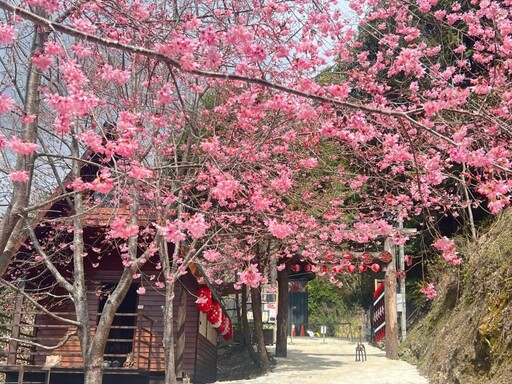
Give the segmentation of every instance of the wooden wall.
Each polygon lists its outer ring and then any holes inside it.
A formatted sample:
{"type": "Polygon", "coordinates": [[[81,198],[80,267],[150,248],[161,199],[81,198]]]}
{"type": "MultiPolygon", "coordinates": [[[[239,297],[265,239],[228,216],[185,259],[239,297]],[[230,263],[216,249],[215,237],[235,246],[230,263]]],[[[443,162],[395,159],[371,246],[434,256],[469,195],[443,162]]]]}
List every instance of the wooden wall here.
{"type": "MultiPolygon", "coordinates": [[[[174,304],[175,313],[174,318],[174,328],[176,333],[180,292],[183,286],[186,294],[186,315],[184,325],[184,350],[182,358],[181,372],[177,372],[179,378],[184,372],[193,379],[197,372],[198,377],[211,377],[212,372],[216,372],[216,335],[211,325],[206,324],[206,328],[211,328],[206,335],[198,338],[199,324],[199,312],[197,308],[195,295],[199,286],[194,276],[187,274],[182,277],[175,287],[174,304]]],[[[149,286],[153,282],[145,282],[146,294],[137,296],[137,304],[144,315],[154,320],[152,332],[153,336],[151,348],[150,371],[164,371],[163,331],[164,327],[162,315],[164,289],[156,290],[149,286]]],[[[98,312],[100,300],[96,293],[98,287],[106,283],[118,281],[121,270],[105,269],[111,263],[106,263],[99,269],[89,267],[87,271],[88,283],[88,301],[89,313],[94,314],[98,312]]],[[[83,365],[79,344],[77,337],[73,336],[63,347],[51,352],[40,349],[36,350],[34,365],[44,365],[45,354],[62,355],[62,361],[59,366],[79,367],[83,365]]],[[[40,327],[37,336],[42,344],[56,344],[73,327],[63,328],[53,328],[57,321],[46,315],[38,315],[36,319],[36,325],[40,327]]],[[[141,348],[141,355],[148,351],[149,336],[143,333],[141,348]]],[[[61,311],[74,313],[74,307],[70,304],[57,309],[61,311]]],[[[97,316],[91,315],[91,326],[96,326],[97,316]]],[[[147,367],[147,360],[139,359],[140,364],[143,369],[147,367]]],[[[145,272],[151,274],[151,266],[149,262],[145,272]]],[[[122,265],[118,257],[111,265],[112,269],[117,262],[122,265]]],[[[143,326],[149,329],[149,323],[143,319],[143,326]]],[[[137,331],[135,335],[134,350],[137,346],[137,331]]],[[[154,270],[156,275],[161,271],[154,270]]]]}
{"type": "Polygon", "coordinates": [[[210,343],[208,339],[201,335],[200,334],[198,338],[197,349],[197,354],[196,371],[193,380],[194,384],[208,383],[215,382],[217,378],[217,351],[216,346],[210,343]]]}

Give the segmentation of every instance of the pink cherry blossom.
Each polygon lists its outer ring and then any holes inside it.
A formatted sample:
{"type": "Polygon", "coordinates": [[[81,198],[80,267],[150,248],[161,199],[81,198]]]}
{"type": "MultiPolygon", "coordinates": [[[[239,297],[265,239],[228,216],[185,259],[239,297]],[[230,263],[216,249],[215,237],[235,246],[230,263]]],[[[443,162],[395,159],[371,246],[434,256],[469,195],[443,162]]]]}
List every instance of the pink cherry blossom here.
{"type": "Polygon", "coordinates": [[[128,175],[136,179],[145,179],[153,177],[153,173],[150,169],[144,168],[146,167],[136,165],[132,165],[128,173],[128,175]]]}
{"type": "Polygon", "coordinates": [[[131,225],[126,222],[126,217],[122,216],[119,216],[114,219],[110,225],[111,228],[109,232],[109,235],[114,238],[119,238],[126,239],[130,237],[138,235],[139,227],[136,225],[131,225]]]}
{"type": "Polygon", "coordinates": [[[277,238],[280,239],[284,239],[294,233],[294,231],[292,227],[288,224],[284,223],[280,223],[275,220],[270,220],[267,225],[269,232],[277,238]]]}
{"type": "Polygon", "coordinates": [[[437,296],[437,292],[435,287],[433,283],[429,283],[425,285],[418,291],[423,294],[424,294],[427,298],[431,300],[435,298],[437,296]]]}
{"type": "Polygon", "coordinates": [[[299,161],[298,166],[302,168],[316,168],[318,165],[318,160],[315,158],[310,158],[308,159],[307,159],[299,161]]]}
{"type": "Polygon", "coordinates": [[[174,222],[167,221],[165,226],[159,227],[159,231],[160,231],[167,241],[172,242],[176,244],[186,239],[185,234],[181,230],[183,223],[179,220],[172,221],[174,222]]]}
{"type": "Polygon", "coordinates": [[[1,94],[0,95],[0,115],[9,112],[13,108],[15,104],[13,99],[8,95],[4,93],[3,93],[1,94]]]}
{"type": "Polygon", "coordinates": [[[53,58],[47,55],[39,53],[39,54],[34,55],[32,58],[32,63],[36,66],[42,71],[47,71],[50,67],[53,61],[53,58]]]}
{"type": "Polygon", "coordinates": [[[129,79],[131,74],[130,71],[126,71],[118,69],[114,69],[111,65],[105,64],[101,70],[100,78],[105,81],[112,82],[116,84],[122,84],[126,83],[129,79]]]}
{"type": "Polygon", "coordinates": [[[236,191],[238,187],[238,183],[232,176],[228,175],[224,175],[223,177],[218,177],[217,183],[212,189],[212,197],[218,200],[222,200],[233,199],[235,195],[236,191]]]}
{"type": "Polygon", "coordinates": [[[462,261],[458,254],[455,250],[455,244],[454,240],[443,237],[443,238],[436,240],[433,245],[436,249],[441,251],[444,258],[447,262],[455,266],[461,265],[462,261]]]}
{"type": "Polygon", "coordinates": [[[194,215],[182,225],[183,228],[188,230],[192,239],[198,239],[204,236],[207,230],[210,226],[206,221],[204,216],[201,212],[194,215]]]}
{"type": "Polygon", "coordinates": [[[146,292],[146,290],[144,286],[140,286],[136,291],[137,294],[140,295],[144,295],[146,292]]]}
{"type": "Polygon", "coordinates": [[[14,171],[9,174],[9,179],[15,182],[24,183],[29,181],[29,175],[27,171],[14,171]]]}
{"type": "Polygon", "coordinates": [[[211,249],[209,249],[203,252],[203,257],[209,262],[213,263],[222,258],[222,256],[217,250],[211,249]]]}
{"type": "Polygon", "coordinates": [[[16,32],[15,28],[13,26],[5,24],[0,23],[0,45],[7,45],[12,44],[15,38],[16,32]]]}
{"type": "Polygon", "coordinates": [[[39,147],[39,145],[34,143],[30,143],[19,139],[20,138],[14,137],[10,140],[9,147],[15,152],[24,155],[28,155],[34,153],[39,147]]]}
{"type": "Polygon", "coordinates": [[[239,278],[240,282],[254,288],[257,288],[260,284],[262,280],[262,275],[258,270],[258,268],[256,264],[250,264],[241,274],[240,272],[239,278]]]}

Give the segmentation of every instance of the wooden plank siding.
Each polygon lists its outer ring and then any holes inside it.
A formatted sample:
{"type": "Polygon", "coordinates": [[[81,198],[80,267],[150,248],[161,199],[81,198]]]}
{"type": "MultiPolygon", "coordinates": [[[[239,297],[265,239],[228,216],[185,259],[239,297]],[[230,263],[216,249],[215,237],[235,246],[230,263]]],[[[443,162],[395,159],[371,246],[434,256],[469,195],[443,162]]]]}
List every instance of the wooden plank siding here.
{"type": "Polygon", "coordinates": [[[193,379],[194,384],[199,384],[206,383],[215,382],[217,378],[216,369],[217,371],[217,351],[216,346],[211,343],[206,337],[199,334],[197,344],[197,353],[196,368],[195,373],[193,379]]]}
{"type": "MultiPolygon", "coordinates": [[[[202,378],[212,378],[212,372],[216,373],[216,334],[210,324],[206,324],[208,334],[198,338],[199,328],[199,312],[197,307],[195,295],[199,286],[195,277],[190,273],[181,277],[180,281],[175,285],[174,306],[174,331],[176,336],[180,293],[182,287],[186,295],[185,301],[184,344],[181,360],[182,371],[176,373],[180,379],[185,374],[196,382],[195,376],[202,378]]],[[[141,327],[134,331],[133,351],[137,352],[140,347],[140,357],[135,353],[135,362],[139,364],[141,369],[148,369],[153,372],[163,372],[165,368],[164,360],[163,339],[164,326],[162,312],[164,301],[164,290],[156,290],[149,286],[153,283],[145,282],[146,290],[145,295],[137,295],[137,309],[144,317],[141,327]],[[152,325],[146,318],[153,319],[152,325]],[[151,336],[147,330],[151,329],[151,336]]],[[[87,298],[92,328],[96,325],[100,301],[97,291],[102,285],[118,281],[122,271],[114,268],[121,268],[121,261],[117,256],[114,260],[107,262],[98,269],[88,266],[87,271],[87,298]]],[[[61,367],[79,367],[83,366],[78,338],[74,336],[62,347],[50,352],[40,348],[35,348],[33,365],[43,365],[47,355],[62,355],[61,367]]],[[[46,345],[55,345],[70,331],[75,328],[65,326],[47,315],[37,315],[35,321],[35,326],[38,330],[36,341],[46,345]]],[[[71,304],[70,305],[53,309],[62,312],[75,312],[71,304]]],[[[151,262],[142,271],[148,274],[152,273],[151,262]]],[[[156,276],[161,271],[154,270],[156,276]]],[[[139,284],[138,280],[133,284],[139,284]]]]}

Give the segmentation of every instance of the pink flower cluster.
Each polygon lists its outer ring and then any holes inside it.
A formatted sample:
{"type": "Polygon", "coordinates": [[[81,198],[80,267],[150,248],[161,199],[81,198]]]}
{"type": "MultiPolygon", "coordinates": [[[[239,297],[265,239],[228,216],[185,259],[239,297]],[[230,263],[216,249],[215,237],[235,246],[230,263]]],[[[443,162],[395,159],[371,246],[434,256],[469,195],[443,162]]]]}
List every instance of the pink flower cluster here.
{"type": "Polygon", "coordinates": [[[11,97],[4,93],[3,93],[1,94],[0,95],[0,115],[8,112],[12,109],[14,105],[14,101],[11,97]]]}
{"type": "Polygon", "coordinates": [[[307,159],[306,159],[299,161],[298,166],[301,168],[316,168],[318,165],[318,160],[315,158],[309,158],[307,159]]]}
{"type": "Polygon", "coordinates": [[[280,223],[275,220],[270,220],[267,225],[269,232],[277,238],[280,239],[284,239],[290,235],[294,232],[293,228],[288,224],[284,223],[280,223]]]}
{"type": "Polygon", "coordinates": [[[210,226],[206,221],[204,215],[200,213],[197,213],[184,223],[183,222],[182,228],[187,229],[192,239],[198,239],[204,236],[207,230],[210,226]]]}
{"type": "Polygon", "coordinates": [[[27,0],[27,4],[34,7],[38,7],[42,8],[46,10],[50,13],[54,13],[62,8],[62,5],[60,1],[56,0],[27,0]]]}
{"type": "Polygon", "coordinates": [[[175,220],[171,222],[167,220],[166,225],[162,227],[158,227],[160,233],[164,236],[166,241],[175,243],[176,244],[186,239],[185,234],[181,231],[181,227],[182,223],[180,220],[175,220]]]}
{"type": "Polygon", "coordinates": [[[204,258],[209,262],[215,262],[221,258],[222,256],[217,250],[211,249],[209,249],[203,252],[203,254],[204,258]]]}
{"type": "Polygon", "coordinates": [[[119,238],[126,239],[130,237],[135,236],[138,232],[140,228],[136,225],[129,225],[126,221],[126,217],[122,216],[118,216],[120,217],[115,218],[111,224],[110,223],[111,230],[109,231],[109,235],[114,238],[119,238]]]}
{"type": "Polygon", "coordinates": [[[102,80],[115,83],[116,84],[122,84],[126,83],[129,79],[131,74],[130,71],[124,71],[119,69],[115,69],[107,64],[103,66],[100,77],[102,80]]]}
{"type": "Polygon", "coordinates": [[[433,283],[429,283],[425,285],[418,291],[423,294],[429,299],[433,299],[437,296],[437,292],[435,287],[433,283]]]}
{"type": "Polygon", "coordinates": [[[8,45],[13,43],[15,36],[16,32],[15,28],[9,25],[4,24],[0,24],[0,45],[8,45]]]}
{"type": "Polygon", "coordinates": [[[36,66],[42,71],[44,71],[48,70],[51,65],[53,61],[53,57],[44,54],[38,53],[36,53],[32,58],[32,63],[36,66]]]}
{"type": "Polygon", "coordinates": [[[29,175],[27,171],[15,171],[9,174],[9,179],[12,181],[22,183],[27,182],[29,179],[29,175]]]}
{"type": "Polygon", "coordinates": [[[212,189],[212,197],[218,200],[222,200],[233,199],[235,195],[236,191],[238,187],[238,182],[230,175],[226,175],[224,178],[220,177],[217,178],[217,183],[212,189]]]}
{"type": "Polygon", "coordinates": [[[136,165],[134,163],[128,172],[128,175],[136,179],[145,179],[153,177],[153,172],[149,169],[146,168],[142,166],[136,165]]]}
{"type": "Polygon", "coordinates": [[[441,251],[444,258],[447,262],[455,266],[461,265],[462,261],[458,254],[455,250],[455,242],[447,237],[444,237],[435,241],[433,245],[437,250],[441,251]]]}
{"type": "Polygon", "coordinates": [[[259,272],[256,264],[249,264],[251,265],[247,268],[241,273],[240,274],[239,278],[240,282],[254,288],[257,288],[260,284],[262,280],[262,274],[259,272]]]}
{"type": "Polygon", "coordinates": [[[489,200],[488,207],[490,211],[494,214],[498,213],[510,204],[510,193],[512,189],[512,181],[502,180],[490,180],[478,186],[478,192],[486,196],[489,200]]]}
{"type": "Polygon", "coordinates": [[[12,150],[17,153],[23,155],[27,155],[31,154],[36,151],[39,147],[39,145],[37,144],[24,141],[16,137],[13,137],[10,141],[9,145],[12,150]]]}

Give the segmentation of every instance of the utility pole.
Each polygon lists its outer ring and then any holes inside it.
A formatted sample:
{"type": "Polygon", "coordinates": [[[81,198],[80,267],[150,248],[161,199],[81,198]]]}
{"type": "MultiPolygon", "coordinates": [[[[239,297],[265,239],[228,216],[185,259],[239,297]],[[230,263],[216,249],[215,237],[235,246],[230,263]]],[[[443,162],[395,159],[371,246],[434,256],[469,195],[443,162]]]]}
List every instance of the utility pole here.
{"type": "MultiPolygon", "coordinates": [[[[402,342],[406,339],[407,331],[407,321],[406,298],[406,286],[405,275],[400,281],[401,307],[401,316],[400,320],[401,328],[401,338],[402,342]]],[[[405,257],[404,244],[400,244],[398,247],[399,254],[398,257],[398,264],[401,271],[405,272],[405,257]]],[[[400,215],[398,222],[398,229],[401,234],[413,234],[418,231],[414,228],[410,228],[404,229],[402,217],[400,215]]]]}
{"type": "Polygon", "coordinates": [[[389,252],[391,259],[385,268],[385,289],[384,293],[385,307],[385,330],[386,358],[393,360],[398,360],[398,350],[399,346],[398,339],[397,304],[397,289],[395,245],[392,243],[390,238],[386,238],[384,247],[386,252],[389,252]]]}
{"type": "MultiPolygon", "coordinates": [[[[400,281],[401,307],[401,315],[400,319],[401,327],[401,338],[402,342],[405,340],[407,332],[407,322],[406,299],[406,287],[405,276],[400,281]]],[[[405,271],[405,258],[404,245],[400,243],[399,248],[399,267],[401,271],[405,271]]],[[[399,230],[402,234],[404,228],[403,227],[403,220],[400,216],[399,221],[399,230]]]]}

